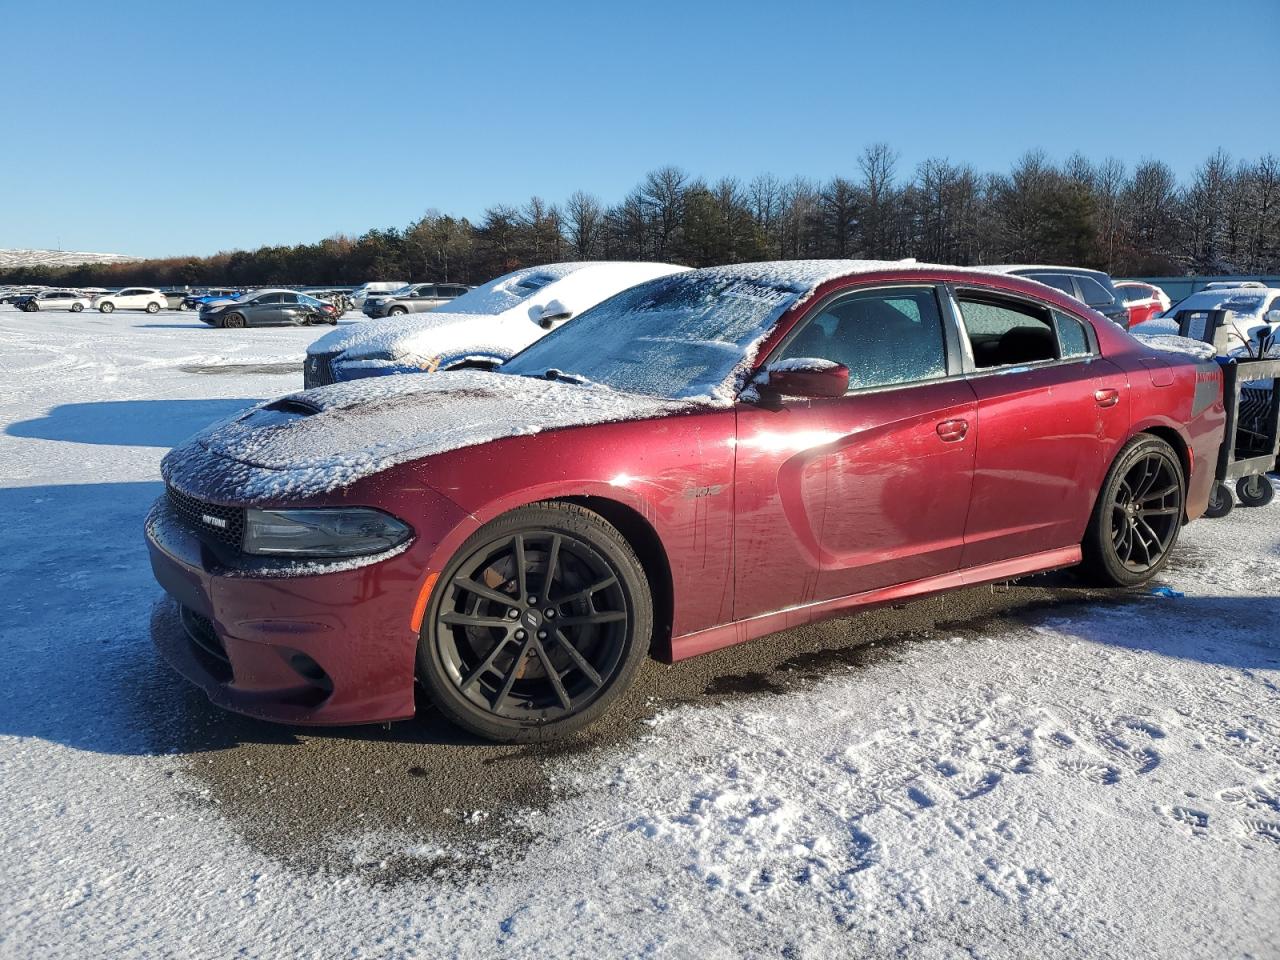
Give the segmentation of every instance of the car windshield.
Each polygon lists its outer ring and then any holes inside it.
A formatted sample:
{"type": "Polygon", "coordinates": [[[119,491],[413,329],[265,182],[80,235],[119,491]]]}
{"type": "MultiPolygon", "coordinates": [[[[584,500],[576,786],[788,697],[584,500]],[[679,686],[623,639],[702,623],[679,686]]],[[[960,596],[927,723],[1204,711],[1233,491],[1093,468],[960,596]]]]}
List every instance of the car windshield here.
{"type": "Polygon", "coordinates": [[[584,380],[622,391],[674,399],[724,396],[737,385],[731,381],[744,367],[754,346],[781,313],[801,295],[794,286],[712,272],[668,276],[635,286],[592,308],[535,343],[502,366],[502,372],[528,376],[562,375],[567,379],[584,380]]]}

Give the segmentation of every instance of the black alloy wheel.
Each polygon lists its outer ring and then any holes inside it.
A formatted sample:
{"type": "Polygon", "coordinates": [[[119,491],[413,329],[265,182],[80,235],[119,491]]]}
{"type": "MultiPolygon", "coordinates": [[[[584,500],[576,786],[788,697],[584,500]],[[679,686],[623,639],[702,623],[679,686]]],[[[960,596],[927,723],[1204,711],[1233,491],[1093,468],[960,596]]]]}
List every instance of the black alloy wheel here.
{"type": "Polygon", "coordinates": [[[243,314],[237,312],[233,312],[223,317],[220,324],[224,328],[237,329],[246,327],[247,323],[243,314]]]}
{"type": "Polygon", "coordinates": [[[627,541],[600,516],[573,504],[547,503],[521,508],[487,525],[466,542],[438,580],[422,631],[418,659],[420,677],[443,713],[458,724],[485,738],[508,741],[548,739],[579,729],[600,715],[627,687],[646,654],[652,629],[652,600],[644,570],[627,541]]]}
{"type": "Polygon", "coordinates": [[[1144,583],[1164,567],[1177,540],[1185,514],[1185,484],[1181,463],[1175,451],[1161,438],[1143,434],[1127,443],[1112,466],[1101,492],[1082,547],[1084,555],[1083,569],[1093,579],[1114,586],[1136,586],[1144,583]]]}

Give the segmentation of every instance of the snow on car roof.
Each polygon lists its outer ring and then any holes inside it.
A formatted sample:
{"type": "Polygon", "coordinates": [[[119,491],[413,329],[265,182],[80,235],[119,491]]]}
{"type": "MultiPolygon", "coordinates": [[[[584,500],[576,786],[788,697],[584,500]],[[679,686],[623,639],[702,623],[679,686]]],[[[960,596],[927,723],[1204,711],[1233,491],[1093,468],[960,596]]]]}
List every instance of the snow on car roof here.
{"type": "Polygon", "coordinates": [[[1235,287],[1200,291],[1189,296],[1176,305],[1175,311],[1226,309],[1239,313],[1254,313],[1272,297],[1280,296],[1280,289],[1261,287],[1235,287]]]}

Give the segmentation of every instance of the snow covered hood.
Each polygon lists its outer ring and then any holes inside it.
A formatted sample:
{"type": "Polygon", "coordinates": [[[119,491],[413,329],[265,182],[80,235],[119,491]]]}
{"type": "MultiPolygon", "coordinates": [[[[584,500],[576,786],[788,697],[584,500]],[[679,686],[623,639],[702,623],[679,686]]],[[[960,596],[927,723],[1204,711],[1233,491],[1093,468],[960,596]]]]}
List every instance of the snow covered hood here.
{"type": "Polygon", "coordinates": [[[161,469],[166,482],[193,496],[238,503],[305,498],[340,488],[400,463],[503,438],[580,425],[657,417],[691,408],[697,404],[621,393],[603,388],[467,369],[434,375],[370,378],[297,393],[259,405],[207,428],[165,456],[161,469]]]}

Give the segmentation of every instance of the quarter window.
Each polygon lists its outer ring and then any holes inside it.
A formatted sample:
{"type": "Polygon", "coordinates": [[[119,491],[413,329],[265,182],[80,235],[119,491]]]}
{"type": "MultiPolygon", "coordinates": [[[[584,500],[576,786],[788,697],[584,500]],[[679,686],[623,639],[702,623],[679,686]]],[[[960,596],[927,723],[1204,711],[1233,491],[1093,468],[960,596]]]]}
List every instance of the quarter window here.
{"type": "Polygon", "coordinates": [[[976,366],[980,369],[1031,363],[1057,359],[1057,341],[1048,310],[1035,305],[977,294],[961,294],[958,299],[962,316],[976,366]]]}
{"type": "Polygon", "coordinates": [[[859,292],[836,300],[807,322],[788,342],[774,359],[816,358],[841,363],[850,369],[850,389],[875,387],[933,379],[946,375],[946,351],[941,315],[934,288],[927,287],[859,292]]]}
{"type": "Polygon", "coordinates": [[[1083,323],[1077,319],[1059,311],[1054,311],[1053,315],[1057,330],[1060,349],[1060,357],[1064,359],[1089,356],[1092,352],[1090,346],[1089,339],[1083,323]]]}

